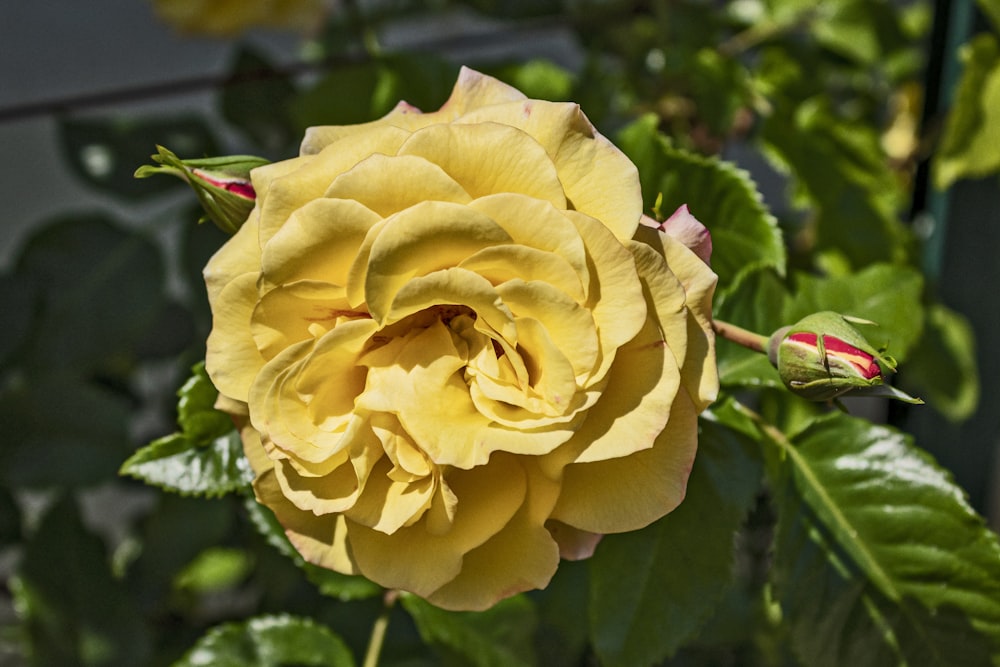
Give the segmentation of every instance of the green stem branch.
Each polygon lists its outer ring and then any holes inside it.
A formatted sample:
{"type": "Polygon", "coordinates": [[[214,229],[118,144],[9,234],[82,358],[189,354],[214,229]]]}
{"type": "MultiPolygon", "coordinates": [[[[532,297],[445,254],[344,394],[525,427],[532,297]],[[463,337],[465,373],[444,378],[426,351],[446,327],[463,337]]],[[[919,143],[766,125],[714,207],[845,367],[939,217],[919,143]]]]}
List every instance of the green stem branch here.
{"type": "Polygon", "coordinates": [[[713,320],[713,329],[719,336],[759,353],[767,353],[769,337],[764,336],[721,320],[713,320]]]}
{"type": "Polygon", "coordinates": [[[389,622],[392,610],[399,596],[399,591],[395,590],[389,590],[385,592],[383,599],[384,602],[382,611],[374,623],[370,637],[363,665],[363,667],[377,667],[389,622]]]}

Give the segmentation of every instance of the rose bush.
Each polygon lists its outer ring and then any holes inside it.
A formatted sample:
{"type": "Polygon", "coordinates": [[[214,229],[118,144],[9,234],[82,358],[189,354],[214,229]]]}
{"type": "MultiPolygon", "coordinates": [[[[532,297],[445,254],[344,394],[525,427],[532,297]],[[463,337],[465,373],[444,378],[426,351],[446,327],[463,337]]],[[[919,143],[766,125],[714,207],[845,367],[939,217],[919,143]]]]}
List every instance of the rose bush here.
{"type": "MultiPolygon", "coordinates": [[[[642,224],[638,171],[574,106],[533,100],[493,79],[464,68],[449,100],[437,113],[423,113],[403,102],[381,120],[361,125],[310,128],[298,157],[253,170],[257,202],[248,220],[208,263],[205,274],[214,321],[207,348],[207,370],[220,392],[219,407],[235,416],[254,472],[256,497],[273,511],[294,545],[309,562],[415,593],[447,609],[482,609],[513,593],[547,585],[561,557],[587,557],[601,534],[641,529],[681,503],[696,449],[696,415],[714,399],[717,387],[710,310],[716,275],[693,251],[669,235],[670,225],[642,224]]],[[[690,233],[693,218],[683,210],[680,225],[705,253],[704,235],[690,233]]]]}

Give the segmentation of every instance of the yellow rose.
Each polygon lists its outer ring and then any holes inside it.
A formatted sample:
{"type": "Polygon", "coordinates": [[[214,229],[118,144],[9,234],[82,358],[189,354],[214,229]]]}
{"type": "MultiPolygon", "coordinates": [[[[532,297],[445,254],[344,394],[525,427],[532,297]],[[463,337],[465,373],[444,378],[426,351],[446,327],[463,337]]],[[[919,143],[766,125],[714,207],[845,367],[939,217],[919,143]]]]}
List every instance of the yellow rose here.
{"type": "Polygon", "coordinates": [[[716,277],[700,258],[661,229],[642,224],[638,172],[628,159],[592,126],[577,105],[531,100],[498,81],[465,68],[443,109],[427,115],[404,103],[379,121],[361,125],[310,128],[298,157],[252,171],[258,201],[245,226],[210,260],[205,273],[215,323],[207,347],[207,370],[221,394],[219,406],[238,418],[259,501],[273,510],[294,546],[312,563],[415,593],[447,609],[482,609],[511,594],[547,585],[562,556],[587,557],[601,534],[638,529],[667,514],[682,501],[696,449],[696,414],[715,398],[717,383],[709,310],[716,277]]]}
{"type": "Polygon", "coordinates": [[[268,27],[304,30],[316,24],[325,10],[324,0],[154,0],[154,9],[161,19],[179,29],[187,32],[226,36],[233,35],[254,27],[268,27]]]}

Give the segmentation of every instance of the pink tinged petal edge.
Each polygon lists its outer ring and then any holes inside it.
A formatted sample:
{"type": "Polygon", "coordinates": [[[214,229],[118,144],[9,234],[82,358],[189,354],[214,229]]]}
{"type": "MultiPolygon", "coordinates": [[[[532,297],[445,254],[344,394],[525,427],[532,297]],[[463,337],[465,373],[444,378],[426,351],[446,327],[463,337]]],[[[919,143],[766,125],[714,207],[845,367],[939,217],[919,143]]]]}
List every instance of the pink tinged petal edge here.
{"type": "Polygon", "coordinates": [[[686,204],[683,204],[668,218],[661,223],[648,216],[642,215],[641,224],[657,229],[677,240],[694,252],[706,265],[710,265],[711,254],[713,249],[711,235],[709,231],[689,210],[686,204]]]}

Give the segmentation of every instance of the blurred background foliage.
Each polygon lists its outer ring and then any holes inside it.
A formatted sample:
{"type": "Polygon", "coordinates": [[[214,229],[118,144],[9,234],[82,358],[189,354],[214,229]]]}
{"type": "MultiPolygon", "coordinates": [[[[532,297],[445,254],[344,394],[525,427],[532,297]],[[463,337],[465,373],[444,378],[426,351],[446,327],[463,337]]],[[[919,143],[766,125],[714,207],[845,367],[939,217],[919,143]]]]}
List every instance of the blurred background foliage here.
{"type": "MultiPolygon", "coordinates": [[[[738,507],[754,503],[761,463],[748,456],[731,482],[742,499],[727,510],[739,524],[737,578],[699,633],[707,611],[667,643],[639,656],[615,649],[616,622],[587,607],[588,587],[610,586],[579,563],[565,563],[548,591],[512,599],[477,617],[448,614],[406,596],[390,613],[363,582],[333,581],[296,561],[241,492],[222,496],[221,479],[239,479],[238,442],[184,413],[184,401],[198,401],[197,374],[178,405],[174,392],[202,357],[210,320],[200,271],[225,236],[199,217],[179,182],[131,177],[159,143],[186,157],[249,153],[275,160],[293,155],[306,126],[371,121],[403,99],[428,111],[443,103],[462,63],[509,82],[530,97],[573,101],[640,166],[647,207],[667,214],[683,202],[712,229],[720,278],[717,315],[765,334],[814,310],[834,309],[881,322],[880,339],[903,364],[897,383],[929,404],[921,408],[867,402],[850,404],[910,433],[954,473],[976,509],[997,523],[995,454],[1000,432],[1000,397],[992,380],[1000,371],[993,333],[999,330],[1000,246],[1000,2],[854,0],[344,0],[340,2],[209,2],[158,0],[149,7],[183,31],[207,31],[230,45],[230,71],[218,80],[175,82],[173,92],[194,85],[214,89],[215,110],[80,113],[72,108],[55,113],[66,168],[96,193],[156,212],[140,224],[107,210],[66,210],[54,219],[34,222],[0,277],[0,425],[0,564],[6,584],[0,612],[0,664],[69,665],[336,665],[359,663],[375,619],[391,613],[383,665],[488,664],[637,664],[651,656],[668,665],[796,665],[776,606],[762,604],[774,509],[760,497],[748,515],[738,507]],[[221,466],[183,488],[211,499],[165,493],[117,473],[139,446],[163,436],[165,448],[206,447],[201,463],[221,466]],[[303,30],[299,61],[280,64],[241,36],[248,27],[303,30]]],[[[731,391],[757,390],[759,411],[789,434],[805,433],[822,409],[787,400],[766,360],[720,342],[722,380],[731,391]]],[[[142,94],[155,100],[172,95],[170,83],[142,94]]],[[[598,554],[614,564],[614,546],[598,554]]]]}

